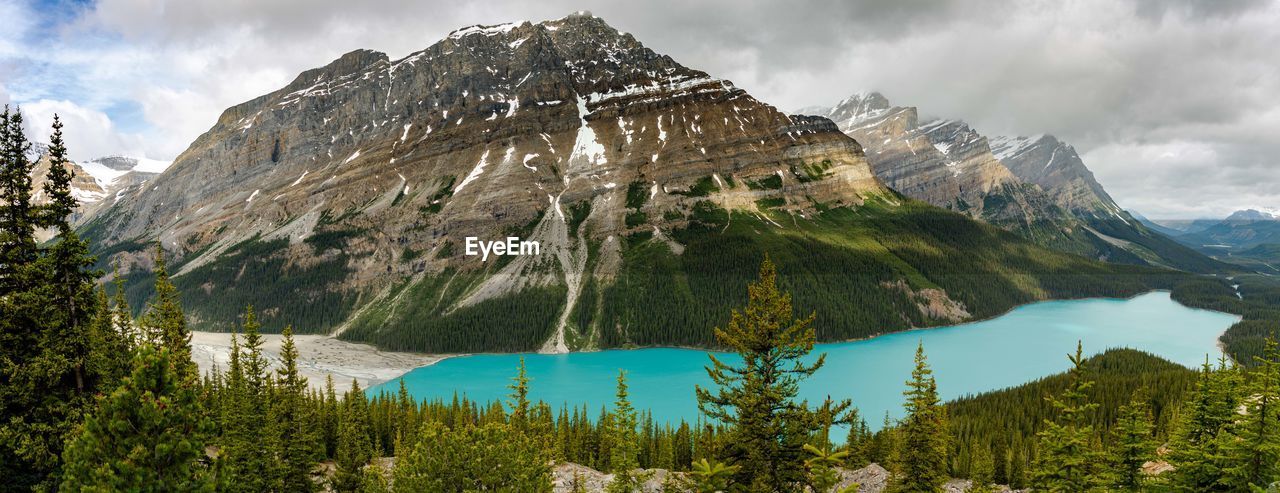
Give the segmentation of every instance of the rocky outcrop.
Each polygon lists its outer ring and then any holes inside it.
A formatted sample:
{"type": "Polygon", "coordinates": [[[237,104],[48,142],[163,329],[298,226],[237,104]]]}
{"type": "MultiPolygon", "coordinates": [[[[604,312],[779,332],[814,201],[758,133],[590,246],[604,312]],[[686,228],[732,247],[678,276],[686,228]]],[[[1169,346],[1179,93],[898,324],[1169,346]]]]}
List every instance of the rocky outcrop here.
{"type": "MultiPolygon", "coordinates": [[[[552,472],[553,491],[557,493],[570,493],[576,491],[599,492],[605,491],[613,476],[579,464],[561,462],[554,464],[552,472]]],[[[858,493],[881,493],[888,490],[891,473],[879,465],[874,463],[862,468],[854,470],[838,468],[839,482],[829,491],[840,492],[852,487],[858,493]]],[[[640,492],[649,493],[664,493],[694,491],[689,485],[687,473],[673,472],[660,469],[650,469],[643,472],[649,475],[640,492]]],[[[972,489],[972,482],[964,479],[951,479],[943,487],[942,491],[946,493],[962,493],[972,489]]],[[[997,486],[995,491],[1006,492],[1016,491],[1003,486],[997,486]]]]}

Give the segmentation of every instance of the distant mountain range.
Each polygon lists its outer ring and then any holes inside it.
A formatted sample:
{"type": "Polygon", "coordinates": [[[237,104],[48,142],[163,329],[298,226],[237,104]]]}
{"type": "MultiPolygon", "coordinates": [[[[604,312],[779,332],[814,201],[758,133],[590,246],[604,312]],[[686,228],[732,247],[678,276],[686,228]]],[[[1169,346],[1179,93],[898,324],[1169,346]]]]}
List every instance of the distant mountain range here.
{"type": "Polygon", "coordinates": [[[960,120],[938,119],[921,121],[916,107],[891,105],[888,99],[876,92],[862,92],[849,97],[830,107],[811,107],[799,111],[829,117],[846,133],[861,143],[876,175],[892,188],[911,197],[997,225],[1047,247],[1112,262],[1162,266],[1198,272],[1219,271],[1223,266],[1151,229],[1119,207],[1085,165],[1073,147],[1047,134],[1030,137],[986,137],[960,120]]]}
{"type": "Polygon", "coordinates": [[[681,65],[587,13],[555,20],[467,27],[400,61],[363,49],[301,74],[286,87],[232,107],[147,187],[115,194],[81,224],[104,268],[118,264],[136,307],[149,295],[150,243],[163,244],[194,327],[225,330],[248,303],[255,305],[266,328],[330,333],[390,349],[442,352],[541,350],[550,352],[631,345],[710,345],[712,327],[723,323],[767,252],[776,264],[801,313],[818,312],[820,339],[840,340],[911,328],[994,316],[1020,303],[1050,298],[1129,295],[1160,284],[1166,272],[1145,266],[1105,264],[1092,259],[1210,271],[1220,264],[1151,232],[1115,207],[1068,147],[1049,139],[1009,140],[1002,162],[984,137],[956,121],[917,122],[914,108],[894,108],[876,94],[848,100],[818,116],[786,114],[721,78],[681,65]],[[540,255],[482,258],[468,254],[470,241],[513,237],[540,243],[540,255]],[[1021,162],[1046,155],[1062,171],[1021,178],[1021,162]]]}
{"type": "Polygon", "coordinates": [[[1159,222],[1147,221],[1154,228],[1164,228],[1169,236],[1188,246],[1220,260],[1244,266],[1271,274],[1280,274],[1280,214],[1268,210],[1246,209],[1237,211],[1220,220],[1204,219],[1189,221],[1169,221],[1159,222]]]}

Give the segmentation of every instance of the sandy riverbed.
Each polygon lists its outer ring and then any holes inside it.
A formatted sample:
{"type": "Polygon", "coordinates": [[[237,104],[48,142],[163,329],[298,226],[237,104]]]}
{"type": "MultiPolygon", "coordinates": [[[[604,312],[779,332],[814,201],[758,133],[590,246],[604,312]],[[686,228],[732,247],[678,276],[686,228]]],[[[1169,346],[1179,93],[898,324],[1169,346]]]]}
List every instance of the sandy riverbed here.
{"type": "MultiPolygon", "coordinates": [[[[350,388],[353,378],[364,388],[393,379],[415,368],[432,364],[445,357],[434,355],[379,351],[373,346],[342,341],[321,335],[295,335],[294,339],[299,353],[299,370],[313,388],[323,388],[327,375],[332,375],[338,392],[343,392],[350,388]]],[[[216,364],[224,372],[229,364],[230,333],[194,332],[192,336],[193,357],[203,375],[216,364]]],[[[277,334],[265,334],[263,352],[271,360],[272,368],[277,368],[282,337],[277,334]]]]}

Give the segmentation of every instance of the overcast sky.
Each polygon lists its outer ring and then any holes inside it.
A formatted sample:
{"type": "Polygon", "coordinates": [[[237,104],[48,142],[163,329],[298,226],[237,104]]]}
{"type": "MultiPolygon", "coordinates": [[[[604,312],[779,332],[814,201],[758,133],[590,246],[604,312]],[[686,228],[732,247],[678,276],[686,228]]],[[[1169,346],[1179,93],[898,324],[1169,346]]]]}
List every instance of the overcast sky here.
{"type": "Polygon", "coordinates": [[[322,65],[355,48],[371,48],[398,58],[429,46],[454,29],[468,25],[557,18],[584,8],[685,65],[728,79],[760,99],[784,109],[831,104],[858,90],[878,90],[900,105],[918,106],[922,114],[964,119],[987,135],[1051,133],[1073,144],[1119,204],[1158,219],[1220,216],[1244,207],[1280,209],[1280,0],[1067,0],[1021,1],[952,0],[714,1],[660,0],[601,2],[567,0],[491,2],[397,0],[375,1],[325,0],[104,0],[100,2],[0,0],[0,103],[19,102],[40,137],[54,111],[64,118],[74,159],[120,153],[170,160],[212,124],[224,108],[284,86],[302,70],[322,65]]]}

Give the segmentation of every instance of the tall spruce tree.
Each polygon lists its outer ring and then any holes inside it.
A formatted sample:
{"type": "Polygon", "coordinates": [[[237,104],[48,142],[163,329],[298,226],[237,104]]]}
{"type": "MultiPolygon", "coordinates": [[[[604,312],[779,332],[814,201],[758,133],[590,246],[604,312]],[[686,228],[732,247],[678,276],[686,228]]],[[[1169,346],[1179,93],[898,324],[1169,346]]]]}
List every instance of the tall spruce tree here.
{"type": "Polygon", "coordinates": [[[1155,458],[1155,441],[1152,435],[1153,431],[1151,412],[1146,392],[1140,391],[1134,394],[1129,403],[1119,409],[1116,421],[1111,430],[1111,445],[1108,455],[1107,465],[1109,469],[1107,479],[1113,489],[1119,491],[1139,491],[1144,487],[1146,480],[1142,467],[1146,462],[1155,458]]]}
{"type": "Polygon", "coordinates": [[[995,481],[994,476],[995,462],[991,450],[982,445],[978,444],[971,450],[970,471],[969,475],[972,485],[968,493],[990,493],[995,491],[995,481]]]}
{"type": "Polygon", "coordinates": [[[28,275],[27,268],[38,258],[38,248],[35,236],[38,218],[33,201],[31,172],[34,166],[28,156],[31,146],[24,135],[22,111],[5,106],[0,121],[0,299],[29,287],[33,281],[28,275]]]}
{"type": "Polygon", "coordinates": [[[277,393],[272,401],[269,419],[273,441],[280,446],[275,454],[274,465],[276,470],[274,490],[285,492],[306,492],[315,490],[316,484],[309,478],[321,452],[318,430],[313,429],[313,404],[307,400],[307,381],[298,371],[298,352],[293,339],[292,326],[286,326],[282,334],[283,338],[281,349],[281,367],[277,372],[277,393]]]}
{"type": "Polygon", "coordinates": [[[1235,421],[1240,404],[1240,370],[1227,364],[1224,357],[1215,370],[1207,360],[1203,365],[1190,401],[1183,405],[1180,419],[1175,428],[1168,459],[1174,470],[1161,476],[1161,481],[1172,491],[1198,492],[1211,491],[1230,491],[1224,481],[1226,468],[1230,467],[1224,450],[1232,438],[1227,431],[1228,426],[1235,421]]]}
{"type": "Polygon", "coordinates": [[[176,288],[170,280],[165,261],[165,253],[161,245],[157,242],[155,252],[155,296],[143,317],[141,322],[151,342],[166,346],[175,356],[175,362],[192,362],[180,368],[181,375],[192,380],[198,379],[198,371],[191,359],[191,351],[190,346],[191,334],[187,326],[176,288]]]}
{"type": "Polygon", "coordinates": [[[947,433],[945,412],[940,403],[935,380],[930,369],[921,343],[917,348],[911,380],[907,381],[908,388],[903,394],[907,399],[904,406],[906,414],[899,427],[898,475],[893,478],[891,491],[917,493],[939,491],[948,479],[947,468],[947,433]]]}
{"type": "Polygon", "coordinates": [[[1056,420],[1046,420],[1042,431],[1038,433],[1039,443],[1034,472],[1034,487],[1038,490],[1053,492],[1072,493],[1088,491],[1099,486],[1098,468],[1100,455],[1095,446],[1094,428],[1091,424],[1091,414],[1098,404],[1090,402],[1087,392],[1095,384],[1089,377],[1081,345],[1078,341],[1076,353],[1067,356],[1072,364],[1069,374],[1069,385],[1061,395],[1049,400],[1058,415],[1056,420]]]}
{"type": "Polygon", "coordinates": [[[6,105],[0,116],[0,478],[16,489],[28,489],[44,481],[57,464],[42,428],[30,420],[42,416],[37,376],[30,373],[31,365],[39,353],[40,313],[47,301],[36,292],[40,271],[35,267],[38,251],[34,235],[37,218],[32,203],[31,163],[27,156],[30,146],[23,133],[21,112],[6,105]]]}
{"type": "Polygon", "coordinates": [[[143,346],[134,358],[132,372],[115,391],[103,399],[72,440],[65,453],[65,467],[61,487],[62,491],[135,491],[139,492],[214,491],[214,483],[204,462],[204,447],[201,438],[208,423],[203,420],[195,389],[185,383],[175,368],[179,366],[166,349],[143,346]]]}
{"type": "Polygon", "coordinates": [[[628,493],[638,490],[644,478],[636,471],[639,467],[639,457],[636,411],[630,402],[624,371],[620,370],[617,379],[616,397],[609,431],[610,451],[610,467],[615,476],[606,491],[610,493],[628,493]]]}
{"type": "MultiPolygon", "coordinates": [[[[277,482],[272,465],[277,463],[274,438],[268,429],[267,403],[272,399],[267,390],[267,361],[262,352],[263,341],[255,314],[251,306],[246,308],[241,327],[241,338],[232,346],[237,355],[231,362],[232,369],[228,376],[229,390],[222,430],[224,489],[233,492],[250,492],[267,491],[277,482]]],[[[174,340],[165,336],[167,343],[174,340]]]]}
{"type": "Polygon", "coordinates": [[[513,378],[511,383],[508,387],[511,391],[509,403],[511,409],[510,420],[512,425],[518,430],[523,431],[527,430],[531,406],[529,398],[529,384],[530,380],[528,376],[524,358],[520,357],[517,376],[513,378]]]}
{"type": "Polygon", "coordinates": [[[1249,382],[1244,388],[1243,413],[1227,428],[1231,439],[1227,440],[1224,452],[1230,465],[1224,469],[1224,482],[1228,487],[1242,491],[1249,489],[1261,490],[1280,479],[1280,351],[1275,340],[1268,339],[1262,356],[1255,356],[1255,365],[1250,374],[1249,382]]]}
{"type": "Polygon", "coordinates": [[[335,454],[336,469],[332,484],[334,490],[340,492],[351,492],[361,489],[362,469],[373,458],[373,445],[370,438],[366,399],[357,381],[353,379],[351,390],[346,394],[339,419],[337,443],[335,454]]]}
{"type": "MultiPolygon", "coordinates": [[[[797,399],[799,383],[819,370],[825,364],[825,353],[810,365],[801,360],[814,348],[813,314],[803,319],[793,319],[791,297],[778,290],[774,264],[766,256],[760,268],[760,280],[748,285],[748,303],[742,310],[733,310],[727,327],[715,329],[716,340],[742,357],[742,365],[730,365],[711,354],[707,373],[718,388],[714,391],[700,386],[696,388],[699,409],[709,417],[732,426],[726,452],[739,468],[737,482],[746,485],[753,491],[791,491],[806,480],[803,446],[820,425],[807,405],[797,399]]],[[[835,409],[841,413],[850,405],[846,400],[835,409]]]]}

